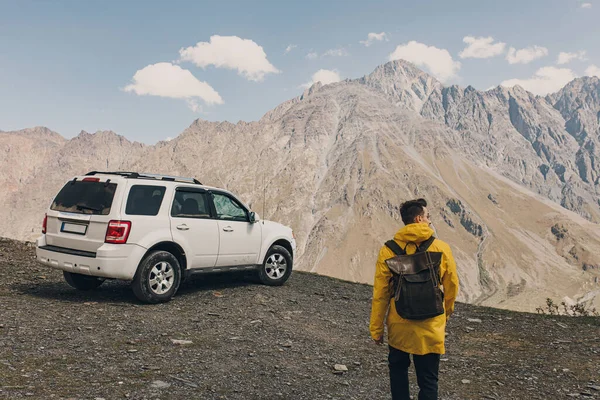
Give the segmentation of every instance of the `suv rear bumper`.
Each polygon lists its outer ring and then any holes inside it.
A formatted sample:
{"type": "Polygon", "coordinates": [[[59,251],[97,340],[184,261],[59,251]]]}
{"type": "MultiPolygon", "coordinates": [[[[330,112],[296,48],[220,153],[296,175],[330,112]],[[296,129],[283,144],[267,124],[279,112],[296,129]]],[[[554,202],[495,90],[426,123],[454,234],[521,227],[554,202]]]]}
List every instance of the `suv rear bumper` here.
{"type": "Polygon", "coordinates": [[[57,269],[74,273],[99,277],[127,280],[132,280],[136,272],[138,266],[147,249],[138,245],[132,244],[103,244],[97,251],[94,258],[92,253],[85,255],[78,255],[72,250],[62,249],[46,245],[45,235],[37,238],[36,255],[37,261],[47,266],[57,269]]]}

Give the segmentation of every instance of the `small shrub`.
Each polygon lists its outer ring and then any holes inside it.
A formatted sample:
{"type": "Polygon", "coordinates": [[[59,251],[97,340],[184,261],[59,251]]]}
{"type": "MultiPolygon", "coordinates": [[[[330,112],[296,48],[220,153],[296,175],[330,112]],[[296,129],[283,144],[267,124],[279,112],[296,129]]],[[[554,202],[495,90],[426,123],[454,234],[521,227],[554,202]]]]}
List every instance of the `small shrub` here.
{"type": "Polygon", "coordinates": [[[596,308],[592,307],[585,303],[578,303],[571,305],[566,304],[564,301],[560,303],[560,306],[555,303],[551,298],[547,298],[545,306],[535,308],[538,314],[549,315],[562,315],[578,317],[600,316],[596,308]]]}

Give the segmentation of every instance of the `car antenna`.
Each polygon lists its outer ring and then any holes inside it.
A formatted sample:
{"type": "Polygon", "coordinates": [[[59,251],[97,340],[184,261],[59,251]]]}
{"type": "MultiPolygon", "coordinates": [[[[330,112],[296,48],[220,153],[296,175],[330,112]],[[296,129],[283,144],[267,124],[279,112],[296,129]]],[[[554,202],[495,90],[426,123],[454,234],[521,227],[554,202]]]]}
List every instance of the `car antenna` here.
{"type": "Polygon", "coordinates": [[[266,205],[266,191],[265,178],[265,174],[263,171],[263,178],[262,176],[263,184],[263,206],[262,219],[264,220],[266,217],[265,211],[266,205]]]}

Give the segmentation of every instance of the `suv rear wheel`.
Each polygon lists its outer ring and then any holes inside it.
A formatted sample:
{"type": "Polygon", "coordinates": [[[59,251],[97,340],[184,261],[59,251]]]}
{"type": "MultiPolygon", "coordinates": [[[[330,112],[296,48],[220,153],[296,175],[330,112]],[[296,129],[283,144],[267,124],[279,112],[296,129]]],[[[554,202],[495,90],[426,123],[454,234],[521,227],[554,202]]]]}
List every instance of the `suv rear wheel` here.
{"type": "Polygon", "coordinates": [[[291,274],[292,270],[292,256],[286,248],[278,245],[274,245],[269,250],[262,265],[260,267],[258,271],[258,277],[263,284],[271,286],[276,286],[283,285],[287,280],[291,274]]]}
{"type": "Polygon", "coordinates": [[[180,265],[176,257],[172,254],[166,251],[154,251],[147,255],[142,261],[139,266],[135,277],[132,283],[132,288],[134,293],[138,299],[144,302],[153,304],[157,303],[168,302],[178,290],[181,280],[181,272],[180,265]]]}
{"type": "Polygon", "coordinates": [[[66,281],[70,286],[79,290],[85,291],[94,289],[100,286],[105,280],[100,278],[80,274],[63,271],[63,275],[66,281]]]}

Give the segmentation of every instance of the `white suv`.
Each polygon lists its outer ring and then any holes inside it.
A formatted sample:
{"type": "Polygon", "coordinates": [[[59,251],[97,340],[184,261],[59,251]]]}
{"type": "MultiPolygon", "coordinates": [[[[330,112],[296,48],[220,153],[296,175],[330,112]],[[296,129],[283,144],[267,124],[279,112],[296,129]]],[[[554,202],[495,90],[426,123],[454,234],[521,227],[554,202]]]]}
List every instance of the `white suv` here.
{"type": "Polygon", "coordinates": [[[96,288],[106,279],[132,280],[133,291],[140,300],[150,303],[166,302],[176,293],[182,279],[193,273],[256,270],[261,281],[268,285],[282,285],[291,274],[296,243],[292,229],[278,223],[262,220],[231,193],[225,190],[204,186],[195,179],[127,172],[98,172],[94,171],[82,176],[77,176],[65,184],[52,203],[44,219],[42,236],[37,239],[36,259],[45,265],[62,270],[66,281],[75,288],[85,290],[96,288]]]}

